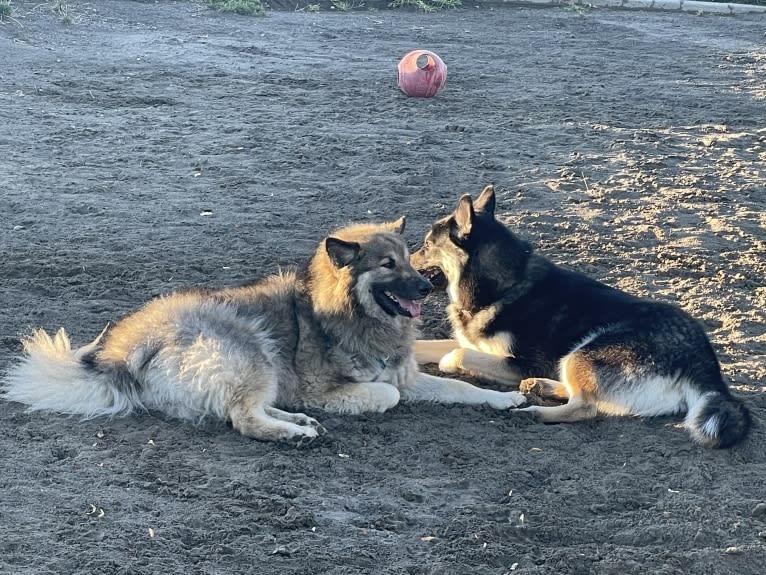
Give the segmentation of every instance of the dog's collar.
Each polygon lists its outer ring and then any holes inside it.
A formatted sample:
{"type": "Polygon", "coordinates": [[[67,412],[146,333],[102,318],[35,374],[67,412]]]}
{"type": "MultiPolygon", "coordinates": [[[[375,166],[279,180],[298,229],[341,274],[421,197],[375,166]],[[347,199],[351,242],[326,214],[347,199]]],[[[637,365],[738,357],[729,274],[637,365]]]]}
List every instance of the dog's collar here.
{"type": "Polygon", "coordinates": [[[387,368],[390,357],[371,359],[372,366],[368,363],[364,361],[358,361],[361,359],[357,356],[352,358],[354,367],[364,373],[373,368],[378,367],[373,376],[365,377],[363,381],[370,382],[374,382],[378,381],[387,368]]]}
{"type": "MultiPolygon", "coordinates": [[[[371,360],[371,363],[375,364],[376,362],[378,368],[373,377],[365,380],[371,382],[376,382],[386,370],[391,359],[390,355],[383,358],[379,357],[371,360]]],[[[330,331],[321,330],[328,345],[328,349],[337,348],[339,344],[339,339],[330,331]]],[[[351,360],[355,368],[363,370],[367,367],[363,365],[368,362],[359,362],[359,356],[355,354],[350,357],[351,360]]]]}
{"type": "Polygon", "coordinates": [[[381,359],[383,358],[378,358],[377,360],[379,368],[378,372],[376,374],[371,380],[373,382],[377,381],[380,377],[385,371],[387,367],[386,359],[387,361],[388,359],[389,358],[381,359]]]}

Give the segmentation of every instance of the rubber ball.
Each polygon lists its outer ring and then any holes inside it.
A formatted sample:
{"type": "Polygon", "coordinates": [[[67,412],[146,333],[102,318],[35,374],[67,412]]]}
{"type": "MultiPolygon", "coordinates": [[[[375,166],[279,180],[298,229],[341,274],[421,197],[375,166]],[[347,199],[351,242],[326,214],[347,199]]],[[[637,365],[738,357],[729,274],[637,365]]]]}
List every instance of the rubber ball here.
{"type": "Polygon", "coordinates": [[[447,66],[437,54],[427,50],[413,50],[405,55],[398,64],[398,86],[402,92],[411,97],[431,97],[439,93],[446,83],[447,79],[447,66]]]}

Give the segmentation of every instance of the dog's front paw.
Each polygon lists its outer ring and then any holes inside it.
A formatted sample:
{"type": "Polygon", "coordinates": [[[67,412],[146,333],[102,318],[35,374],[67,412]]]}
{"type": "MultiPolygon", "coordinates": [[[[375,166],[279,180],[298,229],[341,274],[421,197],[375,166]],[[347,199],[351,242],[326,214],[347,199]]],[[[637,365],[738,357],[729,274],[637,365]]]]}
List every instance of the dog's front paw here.
{"type": "Polygon", "coordinates": [[[523,405],[527,402],[527,398],[522,394],[517,391],[506,391],[502,392],[503,396],[508,403],[505,408],[513,407],[517,407],[523,405]]]}
{"type": "Polygon", "coordinates": [[[513,408],[526,404],[526,398],[523,394],[513,391],[511,392],[498,392],[496,399],[490,402],[490,406],[496,409],[506,409],[513,408]]]}
{"type": "Polygon", "coordinates": [[[453,373],[458,372],[462,368],[464,355],[464,350],[461,348],[457,348],[444,355],[439,362],[439,370],[445,373],[453,373]]]}

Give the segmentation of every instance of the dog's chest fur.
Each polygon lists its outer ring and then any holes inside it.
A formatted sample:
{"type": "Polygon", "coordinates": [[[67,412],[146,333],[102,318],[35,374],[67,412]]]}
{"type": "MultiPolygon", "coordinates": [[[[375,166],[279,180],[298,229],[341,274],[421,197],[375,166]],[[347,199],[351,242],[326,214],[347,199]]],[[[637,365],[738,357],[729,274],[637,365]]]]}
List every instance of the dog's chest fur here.
{"type": "Polygon", "coordinates": [[[474,313],[466,311],[458,303],[453,303],[448,306],[448,315],[453,328],[454,336],[462,348],[470,349],[497,356],[506,356],[513,355],[514,337],[510,331],[498,331],[488,335],[487,330],[498,314],[499,304],[491,305],[474,313]]]}
{"type": "Polygon", "coordinates": [[[412,362],[411,343],[414,338],[414,329],[408,324],[398,322],[382,327],[360,319],[355,322],[329,320],[321,318],[303,316],[299,318],[301,338],[296,351],[295,365],[301,379],[311,387],[320,387],[340,383],[383,382],[397,385],[400,380],[412,376],[410,366],[412,362]]]}

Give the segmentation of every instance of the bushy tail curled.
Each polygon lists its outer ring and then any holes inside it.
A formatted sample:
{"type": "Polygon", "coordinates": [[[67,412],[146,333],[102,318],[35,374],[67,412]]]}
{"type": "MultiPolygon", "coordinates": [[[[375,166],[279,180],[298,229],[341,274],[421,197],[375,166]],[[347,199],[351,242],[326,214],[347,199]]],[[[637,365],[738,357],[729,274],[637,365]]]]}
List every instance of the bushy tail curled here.
{"type": "Polygon", "coordinates": [[[706,447],[726,448],[733,446],[743,440],[747,435],[751,425],[751,416],[745,405],[738,399],[728,393],[716,392],[709,392],[702,395],[696,403],[690,407],[686,417],[685,423],[695,441],[706,447]]]}
{"type": "Polygon", "coordinates": [[[88,418],[105,415],[110,416],[126,414],[136,407],[129,396],[118,391],[110,382],[108,376],[91,367],[82,361],[83,357],[97,348],[103,333],[88,345],[73,350],[68,336],[62,327],[53,338],[43,330],[36,330],[23,341],[25,357],[8,372],[2,382],[2,395],[5,399],[26,404],[30,410],[44,410],[68,414],[78,414],[88,418]]]}

